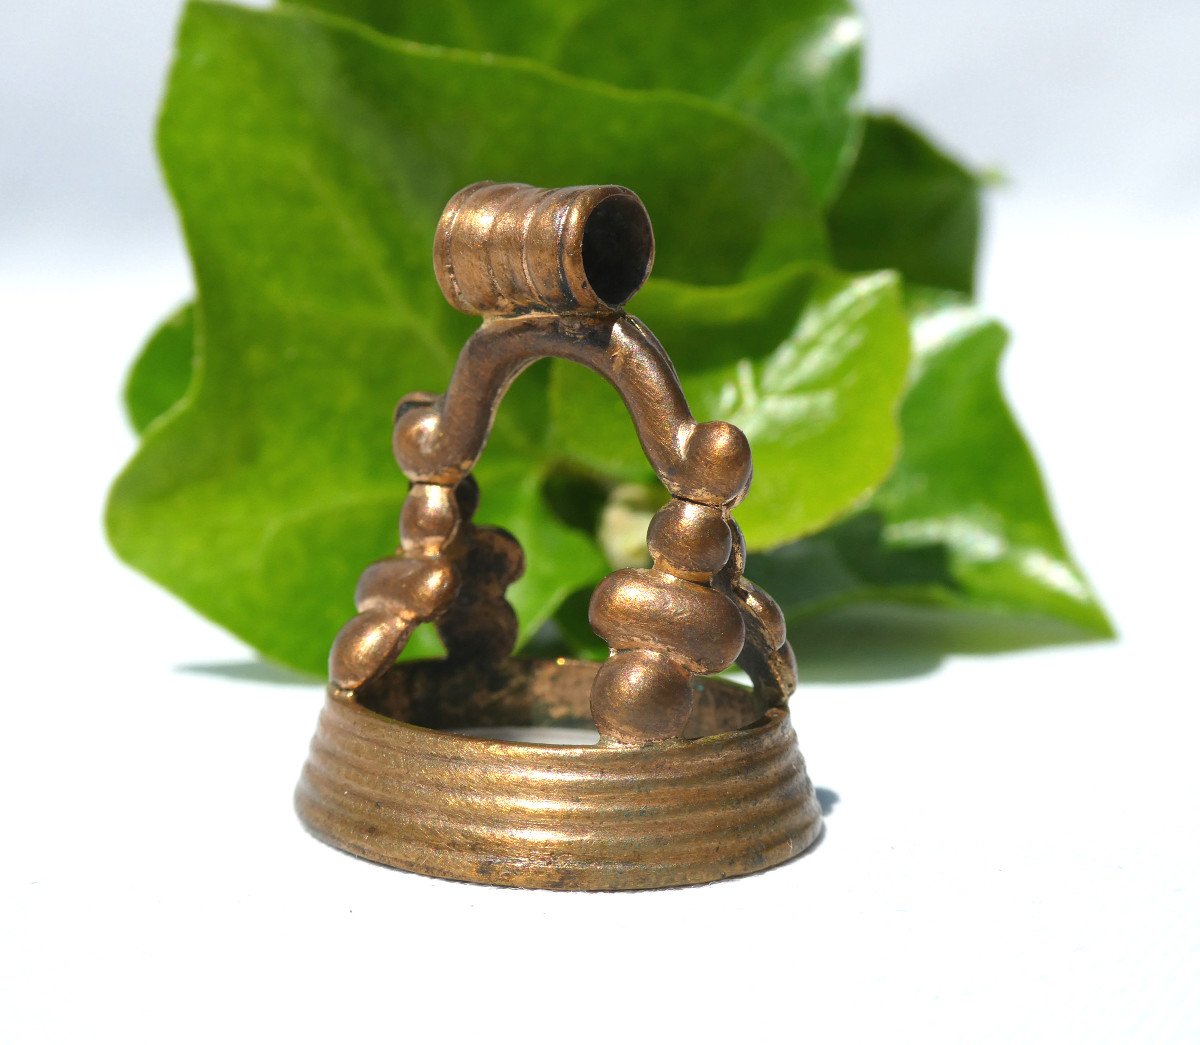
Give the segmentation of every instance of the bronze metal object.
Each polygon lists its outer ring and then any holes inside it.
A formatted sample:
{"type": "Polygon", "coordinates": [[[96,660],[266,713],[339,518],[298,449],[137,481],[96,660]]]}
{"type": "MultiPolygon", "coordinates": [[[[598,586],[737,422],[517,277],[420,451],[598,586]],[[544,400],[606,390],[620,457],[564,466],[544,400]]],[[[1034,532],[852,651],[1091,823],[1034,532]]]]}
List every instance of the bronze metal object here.
{"type": "Polygon", "coordinates": [[[745,543],[729,512],[748,493],[751,454],[743,432],[724,421],[697,422],[690,413],[669,357],[645,325],[621,308],[649,276],[654,248],[650,219],[637,195],[617,185],[550,189],[483,182],[457,192],[441,216],[434,242],[434,271],[449,303],[484,320],[463,348],[446,394],[410,393],[397,406],[393,436],[395,458],[413,485],[401,510],[398,554],[366,567],[354,595],[357,612],[333,641],[327,702],[295,797],[300,817],[317,837],[356,854],[394,867],[463,880],[557,889],[627,889],[699,883],[766,868],[804,850],[820,832],[820,813],[785,707],[797,677],[782,614],[772,599],[744,577],[745,543]],[[589,622],[613,652],[604,664],[512,660],[518,622],[503,593],[523,570],[523,552],[512,534],[471,522],[480,495],[472,475],[501,400],[517,375],[544,356],[579,362],[604,376],[623,398],[649,462],[672,497],[648,527],[652,568],[616,570],[597,587],[590,603],[589,622]],[[602,738],[595,747],[501,742],[454,732],[469,727],[582,724],[592,721],[602,738]],[[434,622],[448,652],[445,661],[395,663],[414,627],[434,622]],[[751,676],[753,691],[710,677],[736,663],[751,676]]]}

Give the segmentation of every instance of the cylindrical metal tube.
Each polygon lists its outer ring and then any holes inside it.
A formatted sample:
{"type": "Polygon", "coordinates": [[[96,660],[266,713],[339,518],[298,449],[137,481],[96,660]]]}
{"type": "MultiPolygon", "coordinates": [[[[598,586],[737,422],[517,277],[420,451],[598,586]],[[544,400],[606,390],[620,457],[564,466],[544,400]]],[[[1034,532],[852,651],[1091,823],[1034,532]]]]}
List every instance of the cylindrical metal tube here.
{"type": "Polygon", "coordinates": [[[652,226],[644,205],[631,190],[613,185],[576,187],[548,190],[517,183],[479,182],[458,192],[448,203],[439,222],[434,241],[434,268],[441,288],[449,303],[459,310],[476,315],[510,315],[534,311],[563,312],[595,312],[616,309],[636,293],[651,272],[654,250],[652,226]]]}

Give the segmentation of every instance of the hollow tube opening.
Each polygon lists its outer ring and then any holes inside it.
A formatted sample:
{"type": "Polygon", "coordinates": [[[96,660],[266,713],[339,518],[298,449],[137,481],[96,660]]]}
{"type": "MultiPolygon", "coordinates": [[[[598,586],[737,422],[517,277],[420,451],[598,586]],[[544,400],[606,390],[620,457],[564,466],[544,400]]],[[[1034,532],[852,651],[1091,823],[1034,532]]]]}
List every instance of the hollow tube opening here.
{"type": "Polygon", "coordinates": [[[645,209],[636,197],[617,195],[605,199],[592,211],[585,224],[582,243],[583,266],[588,281],[597,297],[607,305],[617,307],[629,300],[648,278],[654,250],[652,227],[645,209]]]}

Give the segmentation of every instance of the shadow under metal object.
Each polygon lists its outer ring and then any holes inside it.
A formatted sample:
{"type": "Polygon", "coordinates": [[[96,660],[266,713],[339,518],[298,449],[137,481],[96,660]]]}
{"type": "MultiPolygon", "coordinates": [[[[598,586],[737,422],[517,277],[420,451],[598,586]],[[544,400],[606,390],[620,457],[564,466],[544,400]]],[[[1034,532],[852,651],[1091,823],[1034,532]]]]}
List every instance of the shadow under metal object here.
{"type": "Polygon", "coordinates": [[[406,870],[462,880],[557,889],[631,889],[699,883],[760,870],[802,852],[820,832],[820,809],[800,756],[785,704],[795,684],[795,662],[778,605],[744,577],[745,542],[729,511],[746,496],[751,476],[750,450],[742,432],[724,421],[698,423],[691,415],[668,356],[647,328],[621,307],[645,281],[653,262],[653,233],[641,200],[619,185],[546,190],[481,182],[456,193],[445,209],[435,236],[434,263],[440,286],[451,305],[485,319],[464,347],[445,395],[410,394],[397,407],[392,449],[412,485],[401,512],[399,552],[366,568],[355,593],[357,612],[333,641],[327,702],[296,795],[298,814],[315,835],[350,852],[406,870]],[[606,377],[626,404],[647,458],[672,497],[652,520],[647,537],[654,568],[618,570],[596,587],[588,613],[593,628],[614,652],[604,664],[511,660],[518,624],[504,591],[523,571],[523,553],[512,534],[471,522],[480,495],[470,472],[483,451],[497,408],[512,381],[530,364],[547,356],[579,362],[606,377]],[[581,724],[589,715],[602,739],[594,746],[527,744],[466,737],[453,730],[488,726],[581,724]],[[426,620],[435,624],[447,649],[446,661],[395,664],[414,627],[426,620]],[[753,691],[710,677],[737,662],[751,676],[753,691]]]}

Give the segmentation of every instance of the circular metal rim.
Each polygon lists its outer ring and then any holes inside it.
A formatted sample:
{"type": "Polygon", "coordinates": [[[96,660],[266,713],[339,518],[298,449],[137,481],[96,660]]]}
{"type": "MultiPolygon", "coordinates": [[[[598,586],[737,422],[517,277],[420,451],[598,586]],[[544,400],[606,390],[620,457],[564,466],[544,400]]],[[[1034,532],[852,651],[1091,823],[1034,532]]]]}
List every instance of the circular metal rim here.
{"type": "Polygon", "coordinates": [[[644,746],[562,745],[488,739],[396,720],[344,697],[329,694],[294,799],[305,828],[322,841],[363,858],[403,870],[462,881],[563,890],[628,890],[697,884],[760,871],[799,855],[820,836],[822,816],[785,708],[774,708],[748,726],[698,738],[644,746]]]}

